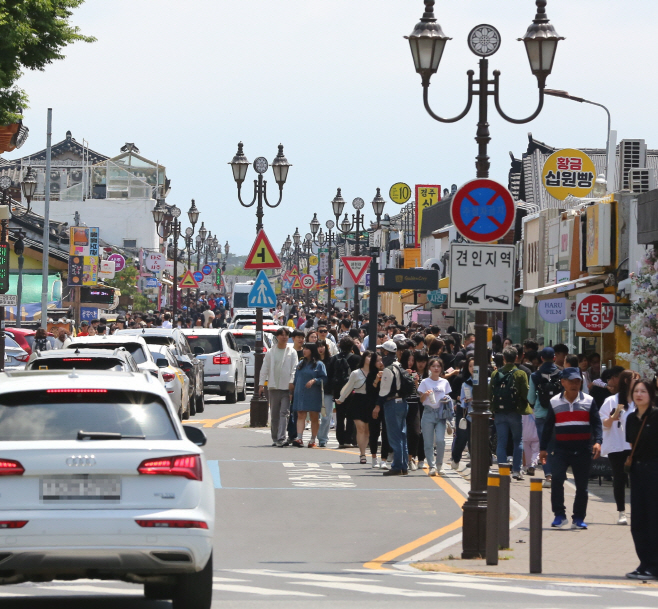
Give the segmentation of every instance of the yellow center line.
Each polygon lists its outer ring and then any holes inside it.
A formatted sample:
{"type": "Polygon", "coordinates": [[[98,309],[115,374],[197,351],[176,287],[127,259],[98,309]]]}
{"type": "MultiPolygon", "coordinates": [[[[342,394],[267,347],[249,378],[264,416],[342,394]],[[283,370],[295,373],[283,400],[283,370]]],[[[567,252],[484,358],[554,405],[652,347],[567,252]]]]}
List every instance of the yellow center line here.
{"type": "Polygon", "coordinates": [[[217,419],[213,419],[191,420],[182,422],[185,424],[203,424],[203,428],[211,428],[220,423],[226,420],[246,414],[250,412],[250,409],[246,409],[232,414],[221,417],[217,419]]]}
{"type": "MultiPolygon", "coordinates": [[[[386,553],[364,564],[363,568],[387,570],[382,565],[392,561],[399,557],[427,544],[454,530],[461,528],[462,524],[462,516],[460,518],[449,524],[425,535],[415,540],[386,553]]],[[[446,480],[438,476],[430,478],[453,499],[461,509],[466,498],[454,487],[446,480]]]]}

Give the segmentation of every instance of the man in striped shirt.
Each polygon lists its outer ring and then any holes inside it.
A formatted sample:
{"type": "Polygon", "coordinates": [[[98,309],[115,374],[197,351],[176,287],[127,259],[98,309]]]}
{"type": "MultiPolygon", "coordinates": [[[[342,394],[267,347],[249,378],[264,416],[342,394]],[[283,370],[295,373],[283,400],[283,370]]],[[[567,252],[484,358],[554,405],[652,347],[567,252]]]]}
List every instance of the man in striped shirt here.
{"type": "Polygon", "coordinates": [[[552,474],[551,503],[555,518],[551,526],[560,528],[567,524],[566,509],[564,502],[564,484],[568,467],[572,468],[576,488],[571,529],[587,530],[585,520],[588,498],[588,482],[592,456],[595,460],[600,456],[602,437],[602,426],[597,407],[591,396],[582,392],[582,376],[580,368],[564,368],[561,375],[562,393],[553,397],[540,441],[540,461],[545,464],[547,455],[547,447],[555,431],[555,449],[551,459],[552,474]]]}

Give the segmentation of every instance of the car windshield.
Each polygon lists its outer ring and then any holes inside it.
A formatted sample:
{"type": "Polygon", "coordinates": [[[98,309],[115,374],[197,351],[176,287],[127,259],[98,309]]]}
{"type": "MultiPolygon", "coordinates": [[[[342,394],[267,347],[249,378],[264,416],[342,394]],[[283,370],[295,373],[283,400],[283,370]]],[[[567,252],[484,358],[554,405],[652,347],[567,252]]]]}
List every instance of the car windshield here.
{"type": "Polygon", "coordinates": [[[233,303],[234,308],[243,308],[248,306],[248,300],[249,292],[234,292],[233,303]]]}
{"type": "Polygon", "coordinates": [[[14,340],[8,336],[6,334],[5,336],[5,347],[16,348],[21,349],[20,345],[14,340]]]}
{"type": "Polygon", "coordinates": [[[141,336],[147,344],[156,345],[171,345],[175,344],[175,340],[170,336],[154,335],[148,335],[142,334],[141,336]]]}
{"type": "Polygon", "coordinates": [[[242,347],[248,345],[253,352],[255,349],[255,335],[239,335],[233,334],[238,347],[238,351],[241,351],[242,347]]]}
{"type": "Polygon", "coordinates": [[[223,350],[220,334],[203,334],[205,335],[185,334],[191,349],[193,352],[195,347],[199,347],[203,348],[205,354],[212,354],[223,350]]]}
{"type": "Polygon", "coordinates": [[[89,370],[103,370],[124,371],[123,361],[117,358],[97,357],[82,357],[43,358],[33,360],[27,367],[28,370],[66,370],[74,368],[78,370],[82,369],[89,370]]]}
{"type": "Polygon", "coordinates": [[[116,350],[115,349],[123,346],[133,357],[138,365],[148,361],[145,353],[145,349],[138,343],[107,343],[101,342],[90,344],[75,342],[70,345],[69,348],[83,348],[116,350]]]}
{"type": "Polygon", "coordinates": [[[144,436],[148,440],[178,440],[177,434],[165,405],[152,394],[113,390],[75,388],[69,392],[61,389],[14,393],[0,395],[0,442],[21,441],[76,440],[80,430],[91,432],[119,433],[125,436],[131,435],[144,436]]]}

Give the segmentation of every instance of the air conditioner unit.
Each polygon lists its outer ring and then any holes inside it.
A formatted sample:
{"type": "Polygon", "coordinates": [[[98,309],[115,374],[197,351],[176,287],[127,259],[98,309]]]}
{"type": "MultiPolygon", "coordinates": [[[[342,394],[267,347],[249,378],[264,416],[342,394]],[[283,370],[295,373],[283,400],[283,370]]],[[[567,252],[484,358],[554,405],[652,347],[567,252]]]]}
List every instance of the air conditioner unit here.
{"type": "Polygon", "coordinates": [[[628,190],[634,193],[643,193],[657,188],[656,170],[647,168],[634,168],[629,170],[628,175],[628,190]]]}
{"type": "Polygon", "coordinates": [[[51,170],[50,173],[50,192],[51,196],[59,196],[60,192],[67,188],[67,175],[65,171],[51,170]]]}
{"type": "Polygon", "coordinates": [[[628,174],[631,169],[646,167],[646,156],[647,148],[645,140],[639,139],[635,140],[625,139],[619,143],[619,184],[622,190],[630,191],[629,178],[628,174]]]}
{"type": "Polygon", "coordinates": [[[424,263],[423,268],[427,270],[436,270],[442,273],[443,265],[442,261],[438,258],[430,258],[424,263]]]}

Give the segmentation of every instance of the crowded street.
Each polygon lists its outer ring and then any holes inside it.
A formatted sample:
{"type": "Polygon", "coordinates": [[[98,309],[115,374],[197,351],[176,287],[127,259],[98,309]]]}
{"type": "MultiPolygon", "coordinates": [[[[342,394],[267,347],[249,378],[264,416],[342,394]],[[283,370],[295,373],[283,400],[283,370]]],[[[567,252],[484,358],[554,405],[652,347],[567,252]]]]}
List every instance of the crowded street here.
{"type": "Polygon", "coordinates": [[[405,599],[428,609],[438,602],[477,609],[648,609],[658,602],[658,152],[651,118],[654,80],[645,75],[658,4],[637,0],[638,12],[620,3],[548,0],[328,0],[322,4],[303,0],[194,0],[22,0],[0,3],[0,340],[0,606],[4,609],[201,609],[279,607],[396,607],[405,599]],[[607,42],[592,56],[592,37],[607,42]]]}

